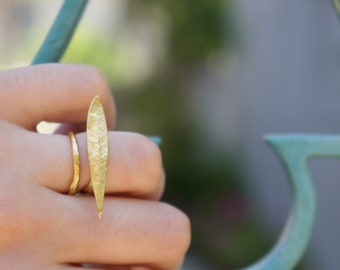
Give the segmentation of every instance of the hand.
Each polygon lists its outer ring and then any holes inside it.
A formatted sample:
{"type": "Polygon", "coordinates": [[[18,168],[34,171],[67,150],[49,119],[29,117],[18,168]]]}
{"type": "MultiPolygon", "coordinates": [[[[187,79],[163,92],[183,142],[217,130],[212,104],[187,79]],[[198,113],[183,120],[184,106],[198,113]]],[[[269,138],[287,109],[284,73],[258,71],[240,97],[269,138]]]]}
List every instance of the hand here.
{"type": "Polygon", "coordinates": [[[164,178],[160,150],[148,138],[134,133],[109,131],[108,135],[109,141],[109,156],[108,179],[102,220],[98,219],[94,197],[90,195],[71,196],[67,195],[73,176],[73,166],[71,145],[67,133],[68,129],[76,132],[81,161],[80,182],[80,189],[84,188],[90,180],[86,149],[86,135],[84,129],[88,107],[92,98],[96,95],[101,96],[107,118],[108,129],[114,128],[115,108],[107,83],[99,71],[92,67],[79,65],[50,64],[4,71],[0,72],[0,259],[0,269],[82,269],[86,263],[90,269],[151,269],[168,270],[179,269],[190,242],[190,225],[186,216],[174,207],[158,201],[164,189],[164,178]],[[41,120],[63,123],[56,134],[44,135],[36,132],[36,126],[41,120]]]}

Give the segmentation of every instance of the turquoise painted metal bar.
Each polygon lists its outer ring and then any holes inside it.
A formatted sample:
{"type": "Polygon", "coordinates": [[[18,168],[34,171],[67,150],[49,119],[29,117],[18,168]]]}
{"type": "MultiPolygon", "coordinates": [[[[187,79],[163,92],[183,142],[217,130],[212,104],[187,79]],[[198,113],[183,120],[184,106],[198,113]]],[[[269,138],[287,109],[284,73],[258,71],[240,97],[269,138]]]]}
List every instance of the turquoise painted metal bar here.
{"type": "Polygon", "coordinates": [[[87,4],[88,0],[65,0],[51,28],[38,52],[32,62],[32,65],[45,63],[58,62],[66,49],[75,30],[82,15],[87,4]]]}
{"type": "Polygon", "coordinates": [[[253,265],[244,269],[251,270],[286,270],[293,269],[301,259],[304,254],[310,239],[314,222],[316,209],[316,198],[313,180],[309,169],[307,165],[307,160],[312,157],[321,157],[340,158],[340,137],[304,135],[287,135],[285,136],[268,136],[266,140],[279,157],[290,179],[294,194],[294,200],[292,206],[291,212],[284,229],[277,243],[270,252],[259,261],[253,265]]]}
{"type": "Polygon", "coordinates": [[[310,239],[314,222],[316,209],[316,198],[313,180],[309,169],[307,165],[307,160],[312,157],[320,157],[340,159],[340,136],[331,136],[323,135],[319,136],[313,135],[287,135],[285,136],[268,136],[266,140],[280,158],[290,178],[294,193],[294,200],[290,216],[279,240],[272,250],[257,263],[244,269],[251,270],[286,270],[293,269],[302,257],[306,249],[310,239]]]}
{"type": "MultiPolygon", "coordinates": [[[[32,62],[32,65],[47,63],[58,62],[63,55],[74,33],[89,0],[65,0],[58,14],[45,39],[32,62]]],[[[161,145],[162,141],[161,137],[157,136],[149,136],[149,139],[158,145],[161,145]]]]}
{"type": "MultiPolygon", "coordinates": [[[[267,255],[251,266],[244,268],[244,270],[289,270],[294,268],[301,259],[304,254],[309,242],[312,232],[315,217],[317,200],[315,193],[313,180],[307,164],[308,159],[312,157],[320,157],[340,159],[340,136],[318,135],[281,135],[279,136],[268,136],[266,140],[279,157],[290,179],[294,194],[294,199],[290,215],[283,231],[277,243],[267,255]]],[[[340,19],[340,0],[332,0],[335,9],[340,19]]]]}

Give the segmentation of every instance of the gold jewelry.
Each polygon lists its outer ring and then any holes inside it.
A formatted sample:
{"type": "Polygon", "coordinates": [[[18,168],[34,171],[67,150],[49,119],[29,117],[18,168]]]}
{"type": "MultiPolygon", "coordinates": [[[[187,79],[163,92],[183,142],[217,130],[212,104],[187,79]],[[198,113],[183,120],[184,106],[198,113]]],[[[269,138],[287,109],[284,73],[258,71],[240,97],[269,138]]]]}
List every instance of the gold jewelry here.
{"type": "Polygon", "coordinates": [[[92,194],[94,193],[93,188],[92,182],[90,181],[88,185],[83,188],[82,191],[83,193],[92,194]]]}
{"type": "Polygon", "coordinates": [[[87,145],[88,155],[90,170],[91,180],[89,185],[86,189],[91,189],[92,186],[96,202],[99,220],[102,216],[104,198],[107,179],[108,159],[108,142],[107,129],[104,111],[101,101],[100,96],[95,96],[92,101],[89,108],[87,119],[87,145]]]}
{"type": "Polygon", "coordinates": [[[73,132],[69,132],[68,135],[70,139],[72,148],[73,162],[74,174],[72,182],[70,186],[69,195],[74,195],[77,193],[80,179],[80,159],[77,142],[75,136],[73,132]]]}

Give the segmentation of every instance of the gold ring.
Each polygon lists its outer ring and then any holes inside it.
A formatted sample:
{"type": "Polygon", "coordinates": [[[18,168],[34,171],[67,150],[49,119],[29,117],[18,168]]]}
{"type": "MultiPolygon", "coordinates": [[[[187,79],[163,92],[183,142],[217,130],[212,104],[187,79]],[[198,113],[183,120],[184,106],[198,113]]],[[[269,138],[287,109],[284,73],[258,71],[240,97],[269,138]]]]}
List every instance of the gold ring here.
{"type": "Polygon", "coordinates": [[[75,195],[78,191],[79,184],[80,178],[80,157],[77,143],[76,138],[73,132],[69,132],[68,135],[70,139],[72,148],[73,162],[74,174],[72,182],[70,186],[69,195],[75,195]]]}
{"type": "Polygon", "coordinates": [[[87,146],[91,180],[87,190],[93,189],[93,192],[95,197],[99,219],[101,219],[102,215],[106,184],[107,182],[108,160],[108,139],[107,128],[103,106],[101,102],[101,98],[99,96],[95,96],[92,101],[89,108],[88,112],[87,121],[87,146]]]}
{"type": "Polygon", "coordinates": [[[94,194],[92,182],[88,182],[90,183],[82,189],[81,192],[87,194],[94,194]]]}

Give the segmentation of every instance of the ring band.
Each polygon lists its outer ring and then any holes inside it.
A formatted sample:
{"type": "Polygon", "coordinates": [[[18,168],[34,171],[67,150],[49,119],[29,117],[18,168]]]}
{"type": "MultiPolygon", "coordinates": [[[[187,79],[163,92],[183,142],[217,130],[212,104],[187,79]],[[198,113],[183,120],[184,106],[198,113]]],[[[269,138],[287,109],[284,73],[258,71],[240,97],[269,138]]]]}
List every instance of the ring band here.
{"type": "Polygon", "coordinates": [[[92,182],[88,182],[90,183],[82,189],[82,192],[88,194],[94,194],[93,187],[93,186],[92,182]]]}
{"type": "Polygon", "coordinates": [[[76,138],[73,132],[69,132],[68,135],[70,139],[71,143],[73,159],[73,163],[74,173],[72,182],[70,186],[69,195],[75,195],[78,191],[79,184],[80,178],[80,157],[77,143],[76,138]]]}

